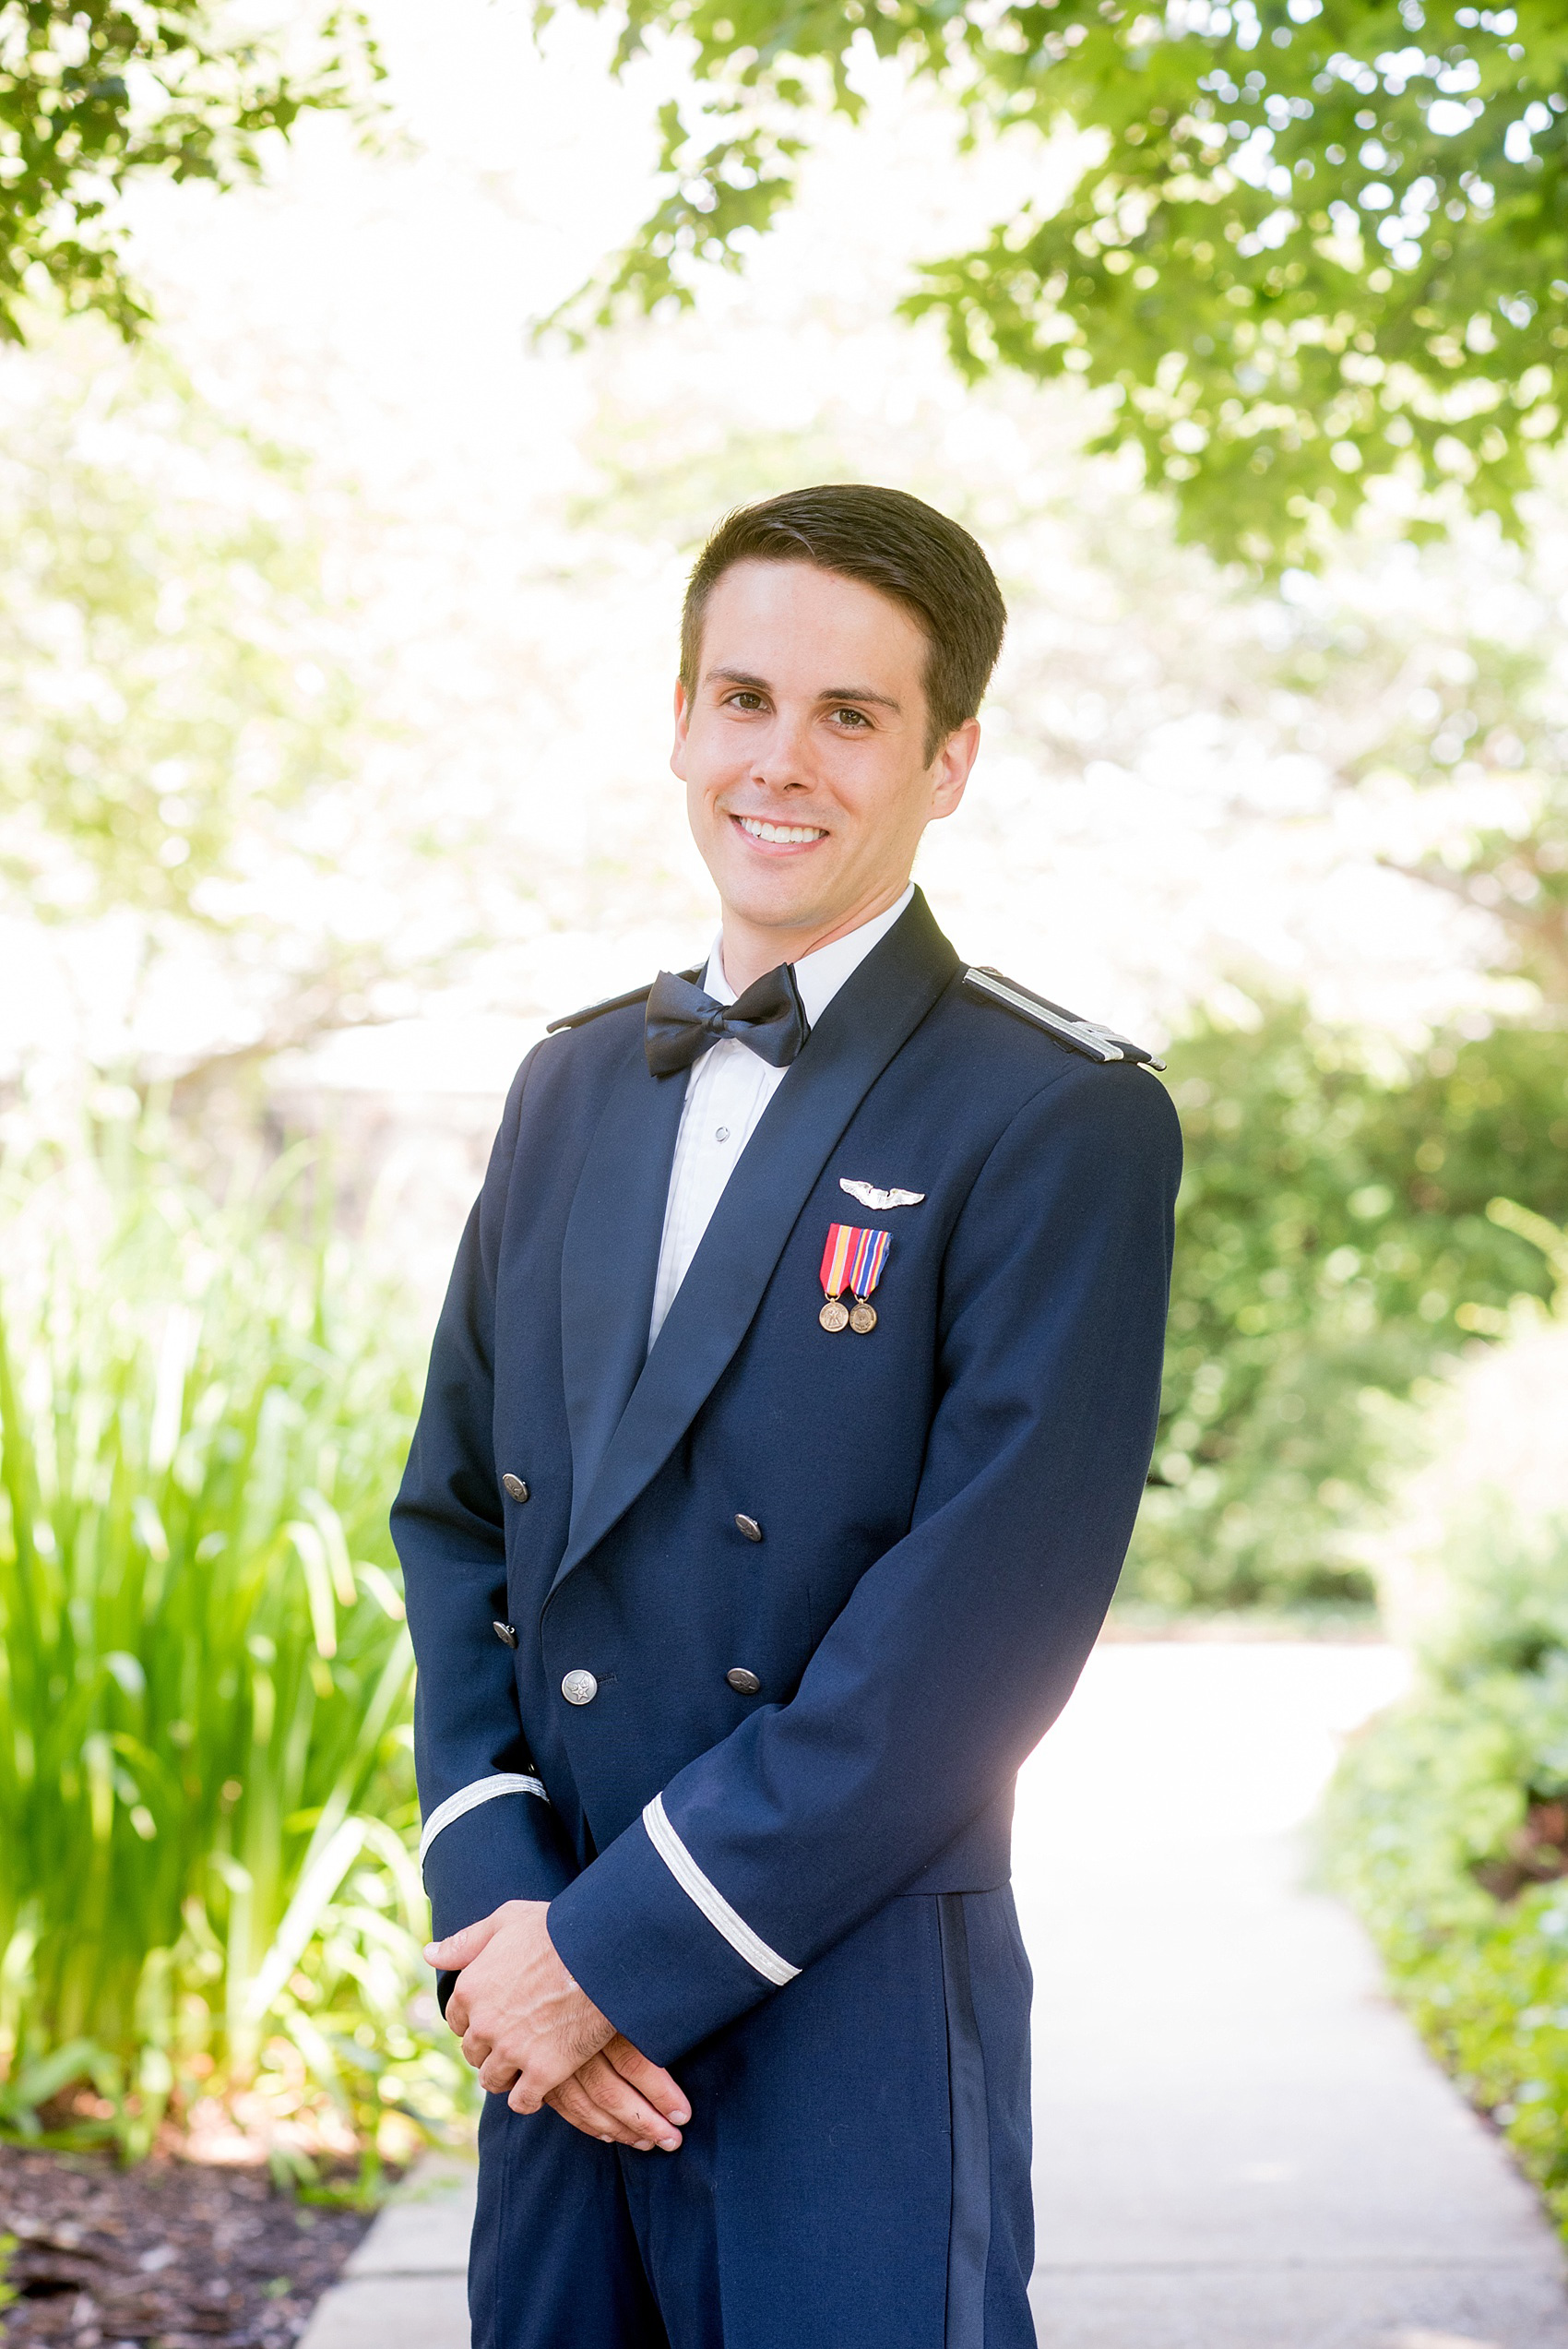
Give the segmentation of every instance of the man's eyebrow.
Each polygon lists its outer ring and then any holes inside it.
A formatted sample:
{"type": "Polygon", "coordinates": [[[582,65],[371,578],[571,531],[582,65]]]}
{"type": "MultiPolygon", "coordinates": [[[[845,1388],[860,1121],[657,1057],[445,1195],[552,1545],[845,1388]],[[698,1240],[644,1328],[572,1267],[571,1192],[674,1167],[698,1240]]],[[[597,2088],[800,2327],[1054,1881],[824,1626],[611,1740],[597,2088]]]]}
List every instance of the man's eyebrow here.
{"type": "MultiPolygon", "coordinates": [[[[847,686],[823,689],[815,698],[821,704],[865,703],[900,713],[902,705],[894,698],[865,686],[847,686]]],[[[721,680],[743,689],[766,692],[772,689],[766,680],[753,674],[724,666],[717,666],[707,673],[707,678],[721,680]]]]}
{"type": "Polygon", "coordinates": [[[816,698],[824,703],[865,703],[885,708],[896,713],[901,712],[901,705],[896,698],[868,687],[852,686],[826,689],[816,698]]]}

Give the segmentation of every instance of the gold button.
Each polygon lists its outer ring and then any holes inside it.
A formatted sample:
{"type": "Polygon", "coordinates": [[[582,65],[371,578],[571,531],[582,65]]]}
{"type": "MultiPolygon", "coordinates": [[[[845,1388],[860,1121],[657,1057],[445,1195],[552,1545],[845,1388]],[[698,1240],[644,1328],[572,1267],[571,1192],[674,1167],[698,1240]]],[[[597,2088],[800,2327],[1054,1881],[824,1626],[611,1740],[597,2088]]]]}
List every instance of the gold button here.
{"type": "Polygon", "coordinates": [[[730,1669],[726,1675],[727,1682],[736,1692],[748,1695],[759,1694],[762,1685],[758,1676],[748,1668],[737,1666],[730,1669]]]}
{"type": "Polygon", "coordinates": [[[762,1526],[754,1518],[743,1513],[737,1513],[734,1520],[735,1525],[744,1537],[754,1543],[760,1543],[764,1538],[762,1526]]]}
{"type": "Polygon", "coordinates": [[[503,1474],[501,1481],[505,1491],[516,1503],[526,1503],[529,1496],[529,1489],[526,1483],[515,1473],[509,1472],[503,1474]]]}

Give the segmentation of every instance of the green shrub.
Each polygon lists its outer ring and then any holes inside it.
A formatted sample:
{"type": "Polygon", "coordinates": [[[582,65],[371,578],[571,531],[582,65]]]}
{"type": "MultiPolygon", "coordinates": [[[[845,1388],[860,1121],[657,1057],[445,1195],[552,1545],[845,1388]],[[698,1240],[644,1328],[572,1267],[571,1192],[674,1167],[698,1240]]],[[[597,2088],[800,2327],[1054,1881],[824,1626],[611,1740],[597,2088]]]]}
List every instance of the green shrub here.
{"type": "Polygon", "coordinates": [[[1503,1028],[1481,1039],[1438,1038],[1420,1057],[1372,1066],[1360,1043],[1318,1027],[1300,1003],[1256,1006],[1253,1026],[1203,1020],[1169,1048],[1170,1078],[1186,1139],[1159,1442],[1123,1585],[1124,1600],[1174,1609],[1372,1599],[1356,1541],[1411,1444],[1408,1405],[1465,1346],[1503,1331],[1515,1295],[1549,1296],[1552,1278],[1538,1248],[1486,1214],[1500,1192],[1559,1222],[1568,1217],[1568,1066],[1562,1032],[1503,1028]]]}
{"type": "Polygon", "coordinates": [[[1332,1791],[1324,1822],[1331,1876],[1371,1927],[1399,1994],[1429,2045],[1475,2104],[1494,2117],[1568,2233],[1568,1527],[1517,1528],[1502,1496],[1454,1536],[1458,1604],[1429,1655],[1417,1694],[1372,1726],[1350,1748],[1332,1791]]]}
{"type": "Polygon", "coordinates": [[[57,1163],[11,1183],[0,1364],[0,2126],[112,2131],[128,2151],[145,2150],[170,2104],[185,2116],[200,2097],[248,2098],[282,2143],[327,2131],[374,2147],[384,2115],[440,2127],[464,2093],[452,2044],[431,2010],[419,1950],[427,1915],[409,1842],[416,1817],[409,1742],[411,1656],[386,1521],[416,1399],[384,1301],[353,1294],[339,1244],[311,1244],[262,1199],[221,1210],[138,1157],[115,1185],[79,1163],[57,1163]]]}

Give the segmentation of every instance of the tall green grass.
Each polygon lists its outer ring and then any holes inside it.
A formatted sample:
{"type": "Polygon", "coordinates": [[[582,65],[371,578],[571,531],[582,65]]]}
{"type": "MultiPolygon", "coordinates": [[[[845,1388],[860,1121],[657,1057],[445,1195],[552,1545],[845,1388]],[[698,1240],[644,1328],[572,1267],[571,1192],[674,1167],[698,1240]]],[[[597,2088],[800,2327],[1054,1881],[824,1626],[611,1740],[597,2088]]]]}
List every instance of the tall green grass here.
{"type": "Polygon", "coordinates": [[[417,1400],[390,1306],[354,1288],[341,1243],[299,1231],[299,1185],[221,1209],[134,1148],[112,1178],[85,1163],[57,1160],[8,1181],[0,1294],[0,2127],[22,2133],[109,2131],[130,2153],[145,2150],[165,2117],[236,2101],[284,2146],[335,2120],[339,2141],[386,2142],[386,2115],[442,2126],[463,2090],[417,1953],[427,1914],[410,1848],[416,1814],[409,1746],[412,1661],[386,1521],[417,1400]]]}

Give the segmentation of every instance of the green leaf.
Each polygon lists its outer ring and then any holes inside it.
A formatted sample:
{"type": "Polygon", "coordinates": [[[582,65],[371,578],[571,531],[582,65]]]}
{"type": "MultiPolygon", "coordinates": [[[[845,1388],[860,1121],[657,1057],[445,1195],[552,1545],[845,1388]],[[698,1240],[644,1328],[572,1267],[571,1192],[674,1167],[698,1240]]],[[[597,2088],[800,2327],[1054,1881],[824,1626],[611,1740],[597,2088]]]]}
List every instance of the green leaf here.
{"type": "Polygon", "coordinates": [[[620,19],[623,63],[658,33],[678,34],[695,52],[695,101],[660,115],[667,192],[634,239],[562,316],[603,325],[622,306],[689,305],[703,266],[738,267],[794,194],[802,134],[828,113],[859,114],[853,60],[866,47],[941,91],[966,136],[1036,144],[1067,132],[1088,133],[1076,182],[1055,211],[1028,203],[970,249],[927,261],[901,306],[942,324],[956,364],[971,379],[1005,367],[1045,380],[1067,372],[1104,396],[1100,447],[1137,450],[1148,480],[1171,493],[1182,534],[1263,570],[1314,566],[1371,495],[1394,503],[1412,534],[1434,531],[1467,507],[1515,533],[1536,450],[1559,441],[1568,423],[1568,30],[1553,0],[1492,12],[1431,0],[1329,0],[1305,18],[1285,0],[1251,0],[1210,11],[1102,6],[1096,1],[888,0],[885,6],[780,8],[757,0],[578,0],[584,11],[620,19]],[[704,144],[703,121],[725,125],[723,138],[704,144]]]}

